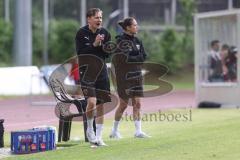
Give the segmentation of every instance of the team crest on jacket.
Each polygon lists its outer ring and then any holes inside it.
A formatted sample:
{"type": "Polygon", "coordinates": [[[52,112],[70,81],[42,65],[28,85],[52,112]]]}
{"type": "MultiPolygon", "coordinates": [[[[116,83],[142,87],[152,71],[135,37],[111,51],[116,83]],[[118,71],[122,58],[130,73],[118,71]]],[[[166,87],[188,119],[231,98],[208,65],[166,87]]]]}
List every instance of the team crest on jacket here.
{"type": "Polygon", "coordinates": [[[138,43],[136,46],[139,51],[140,49],[140,45],[138,43]]]}

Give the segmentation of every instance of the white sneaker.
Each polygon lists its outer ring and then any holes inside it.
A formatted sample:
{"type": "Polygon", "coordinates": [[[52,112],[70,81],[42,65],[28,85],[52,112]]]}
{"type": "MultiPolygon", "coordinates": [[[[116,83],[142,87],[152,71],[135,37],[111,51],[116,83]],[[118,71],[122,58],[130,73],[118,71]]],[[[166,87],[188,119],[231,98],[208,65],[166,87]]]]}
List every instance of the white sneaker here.
{"type": "Polygon", "coordinates": [[[121,134],[117,131],[115,133],[113,130],[109,136],[110,138],[115,139],[121,139],[122,138],[121,134]]]}
{"type": "Polygon", "coordinates": [[[96,144],[99,146],[108,146],[107,143],[106,145],[102,139],[98,139],[96,144]]]}
{"type": "Polygon", "coordinates": [[[152,137],[143,132],[137,132],[139,133],[135,133],[134,137],[137,138],[148,138],[152,137]]]}
{"type": "Polygon", "coordinates": [[[90,130],[89,132],[87,129],[87,137],[89,142],[92,143],[97,143],[97,141],[94,131],[90,130]]]}

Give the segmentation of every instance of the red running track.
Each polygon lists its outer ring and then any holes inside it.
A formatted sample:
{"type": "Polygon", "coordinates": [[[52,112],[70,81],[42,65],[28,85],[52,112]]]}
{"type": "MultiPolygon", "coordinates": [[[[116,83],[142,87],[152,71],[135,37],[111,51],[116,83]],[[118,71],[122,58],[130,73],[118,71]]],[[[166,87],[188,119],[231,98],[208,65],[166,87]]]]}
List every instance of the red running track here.
{"type": "MultiPolygon", "coordinates": [[[[24,97],[0,100],[0,119],[5,119],[4,126],[6,131],[12,131],[22,129],[29,129],[35,126],[44,125],[58,125],[58,119],[56,116],[54,111],[55,107],[53,104],[46,106],[42,105],[42,106],[31,105],[29,96],[24,97]]],[[[165,95],[155,97],[147,98],[142,98],[142,113],[149,113],[176,108],[188,108],[195,107],[195,100],[194,91],[173,91],[165,95]]],[[[113,117],[115,111],[112,111],[107,114],[107,117],[113,117]]],[[[51,97],[49,97],[44,100],[46,101],[50,101],[54,102],[54,99],[51,97]]],[[[131,113],[131,106],[126,111],[127,113],[131,113]]]]}

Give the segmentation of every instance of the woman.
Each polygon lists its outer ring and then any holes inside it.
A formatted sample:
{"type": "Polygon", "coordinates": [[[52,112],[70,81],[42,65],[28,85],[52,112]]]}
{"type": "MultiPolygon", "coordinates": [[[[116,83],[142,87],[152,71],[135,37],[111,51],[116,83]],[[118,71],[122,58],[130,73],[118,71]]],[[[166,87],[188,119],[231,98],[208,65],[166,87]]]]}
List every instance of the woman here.
{"type": "Polygon", "coordinates": [[[229,50],[229,52],[225,60],[226,65],[228,70],[228,75],[227,73],[229,80],[229,81],[233,82],[237,82],[237,53],[238,51],[236,47],[235,46],[231,46],[229,50]]]}
{"type": "Polygon", "coordinates": [[[145,138],[150,136],[141,131],[141,119],[140,114],[141,104],[140,99],[143,95],[143,90],[142,77],[141,66],[143,62],[144,62],[146,58],[146,54],[143,47],[142,43],[136,36],[138,29],[137,22],[134,18],[130,17],[123,20],[118,23],[123,30],[122,34],[116,37],[118,49],[116,54],[114,55],[113,60],[113,64],[115,68],[117,87],[118,94],[120,99],[120,103],[115,113],[115,119],[110,137],[111,138],[117,138],[115,139],[122,138],[118,130],[119,123],[124,111],[127,107],[130,98],[131,99],[133,108],[133,118],[135,123],[136,131],[134,135],[137,138],[145,138]]]}
{"type": "Polygon", "coordinates": [[[220,53],[222,65],[222,75],[225,82],[228,82],[229,80],[228,73],[228,69],[226,65],[226,59],[229,53],[229,46],[227,44],[223,44],[221,48],[220,53]]]}

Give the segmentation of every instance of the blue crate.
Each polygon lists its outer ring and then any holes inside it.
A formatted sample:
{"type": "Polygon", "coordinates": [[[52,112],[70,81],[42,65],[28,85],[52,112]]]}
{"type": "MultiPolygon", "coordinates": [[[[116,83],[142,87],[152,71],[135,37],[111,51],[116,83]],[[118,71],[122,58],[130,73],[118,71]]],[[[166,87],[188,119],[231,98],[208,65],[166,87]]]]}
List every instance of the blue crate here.
{"type": "MultiPolygon", "coordinates": [[[[45,132],[47,131],[47,142],[46,146],[47,150],[52,150],[56,149],[55,133],[55,130],[53,128],[49,127],[41,127],[39,128],[33,128],[33,130],[39,131],[41,133],[46,134],[45,132]]],[[[40,137],[42,136],[40,135],[39,135],[40,137]]]]}
{"type": "Polygon", "coordinates": [[[39,151],[39,145],[38,132],[36,131],[17,131],[15,132],[11,132],[11,151],[16,154],[23,154],[30,153],[34,153],[39,151]]]}
{"type": "Polygon", "coordinates": [[[41,128],[36,128],[32,129],[23,131],[19,131],[11,132],[11,151],[16,154],[22,154],[33,153],[56,149],[55,136],[55,130],[48,128],[43,129],[41,128]]]}

